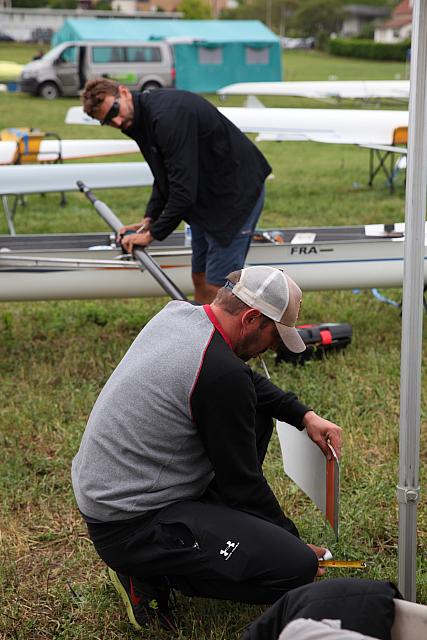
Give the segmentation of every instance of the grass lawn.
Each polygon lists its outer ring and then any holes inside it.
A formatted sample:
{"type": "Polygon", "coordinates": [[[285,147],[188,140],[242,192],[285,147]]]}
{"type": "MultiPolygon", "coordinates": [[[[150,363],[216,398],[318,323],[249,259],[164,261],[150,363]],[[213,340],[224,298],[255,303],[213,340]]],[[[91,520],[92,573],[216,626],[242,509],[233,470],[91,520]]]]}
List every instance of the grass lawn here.
{"type": "Polygon", "coordinates": [[[325,52],[313,50],[306,51],[290,50],[285,50],[283,54],[284,78],[289,81],[330,80],[402,80],[409,77],[409,67],[403,62],[375,61],[369,61],[361,59],[333,56],[325,52]]]}
{"type": "MultiPolygon", "coordinates": [[[[25,64],[30,61],[38,49],[38,47],[33,43],[7,42],[2,41],[0,44],[0,60],[12,61],[21,64],[25,64]]],[[[43,50],[47,51],[47,47],[43,50]]]]}
{"type": "MultiPolygon", "coordinates": [[[[142,326],[164,305],[165,299],[0,303],[0,445],[2,456],[0,479],[1,522],[0,527],[0,637],[21,640],[157,639],[168,636],[147,630],[141,636],[131,629],[117,596],[108,583],[102,562],[97,558],[75,506],[70,483],[70,464],[79,444],[86,420],[100,389],[142,326]]],[[[275,366],[273,354],[267,358],[273,381],[284,388],[291,388],[320,413],[341,425],[346,435],[342,461],[341,540],[336,543],[317,510],[284,475],[277,438],[272,441],[264,472],[287,513],[295,520],[305,541],[327,544],[337,558],[360,559],[368,562],[365,572],[329,570],[328,577],[347,576],[397,580],[397,506],[400,350],[401,320],[399,310],[376,300],[369,291],[307,293],[304,297],[301,322],[351,322],[354,342],[343,352],[298,368],[285,363],[275,366]]],[[[309,143],[262,143],[260,147],[274,168],[275,179],[268,182],[262,226],[334,225],[401,221],[404,217],[404,189],[401,177],[392,196],[379,177],[371,190],[367,186],[368,152],[357,148],[309,143]]],[[[243,628],[264,609],[212,600],[178,598],[178,613],[181,623],[181,640],[238,640],[243,628]]],[[[27,197],[27,206],[19,208],[16,218],[17,233],[102,230],[106,229],[81,194],[67,194],[67,208],[59,208],[59,194],[27,197]]],[[[111,129],[65,126],[64,114],[78,99],[61,99],[52,103],[20,94],[0,94],[0,127],[31,126],[58,133],[63,137],[121,137],[111,129]]],[[[326,79],[331,73],[342,79],[365,78],[394,78],[403,65],[341,60],[315,52],[285,52],[288,79],[326,79]]],[[[124,221],[133,221],[142,216],[149,189],[101,190],[99,194],[124,221]]],[[[417,600],[427,604],[427,506],[423,490],[418,509],[418,551],[417,600]]],[[[0,59],[23,61],[30,59],[34,48],[0,46],[0,59]]],[[[420,486],[425,489],[427,470],[425,411],[422,418],[420,486]]],[[[400,290],[384,292],[399,301],[400,290]]],[[[0,217],[0,233],[6,233],[5,221],[0,217]]],[[[427,384],[423,377],[423,398],[427,384]]]]}

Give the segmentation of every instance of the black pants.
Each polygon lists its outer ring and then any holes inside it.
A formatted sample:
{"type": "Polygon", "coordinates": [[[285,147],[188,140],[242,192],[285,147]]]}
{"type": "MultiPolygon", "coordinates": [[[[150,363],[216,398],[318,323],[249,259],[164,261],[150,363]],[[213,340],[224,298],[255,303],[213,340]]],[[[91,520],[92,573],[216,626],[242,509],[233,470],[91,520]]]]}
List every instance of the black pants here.
{"type": "MultiPolygon", "coordinates": [[[[179,502],[142,517],[126,521],[110,523],[88,524],[89,532],[98,553],[108,566],[120,573],[144,579],[167,576],[173,587],[186,594],[250,603],[271,604],[290,589],[312,582],[317,571],[318,563],[316,555],[298,536],[296,528],[289,520],[289,531],[257,517],[228,507],[220,502],[212,485],[201,500],[179,502]]],[[[263,461],[272,429],[271,420],[257,420],[257,440],[259,459],[263,461]]]]}

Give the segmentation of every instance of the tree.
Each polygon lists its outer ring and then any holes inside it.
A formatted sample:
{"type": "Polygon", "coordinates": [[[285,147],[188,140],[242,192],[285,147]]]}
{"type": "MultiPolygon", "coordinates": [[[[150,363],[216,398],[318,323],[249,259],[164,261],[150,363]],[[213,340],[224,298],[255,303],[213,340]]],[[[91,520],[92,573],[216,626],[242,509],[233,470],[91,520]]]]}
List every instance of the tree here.
{"type": "Polygon", "coordinates": [[[55,9],[73,9],[77,8],[77,0],[49,0],[49,4],[50,8],[55,9]]]}
{"type": "Polygon", "coordinates": [[[203,0],[182,0],[182,2],[178,5],[177,10],[183,13],[185,19],[211,19],[211,10],[208,4],[203,0]]]}
{"type": "Polygon", "coordinates": [[[288,21],[295,9],[304,0],[249,0],[246,2],[239,0],[239,6],[235,9],[224,9],[221,13],[220,19],[256,19],[262,21],[275,32],[280,34],[285,28],[288,33],[288,21]]]}
{"type": "Polygon", "coordinates": [[[47,0],[12,0],[12,7],[15,8],[42,8],[46,7],[47,3],[47,0]]]}
{"type": "Polygon", "coordinates": [[[294,29],[298,30],[302,36],[315,36],[318,40],[322,40],[333,32],[339,31],[342,21],[342,0],[306,0],[300,3],[293,13],[290,19],[290,23],[294,29]]]}

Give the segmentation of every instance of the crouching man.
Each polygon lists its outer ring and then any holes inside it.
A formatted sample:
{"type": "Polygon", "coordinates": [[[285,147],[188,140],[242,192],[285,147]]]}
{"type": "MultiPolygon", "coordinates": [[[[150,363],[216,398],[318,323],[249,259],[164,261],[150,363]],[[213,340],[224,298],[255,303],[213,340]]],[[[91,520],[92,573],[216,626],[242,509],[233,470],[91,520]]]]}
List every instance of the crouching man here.
{"type": "Polygon", "coordinates": [[[294,523],[284,513],[263,474],[262,465],[273,429],[272,417],[286,421],[306,432],[327,456],[327,440],[339,454],[341,443],[341,429],[300,402],[294,393],[282,391],[263,376],[251,370],[245,362],[282,342],[295,353],[306,348],[295,327],[302,295],[296,283],[280,269],[256,265],[231,274],[211,305],[198,306],[172,301],[143,328],[107,382],[96,401],[72,467],[72,480],[76,499],[97,552],[109,568],[110,578],[125,602],[129,618],[136,628],[153,621],[173,630],[176,626],[168,602],[171,587],[186,594],[251,603],[273,603],[290,589],[312,582],[318,571],[318,559],[326,550],[303,542],[294,523]]]}

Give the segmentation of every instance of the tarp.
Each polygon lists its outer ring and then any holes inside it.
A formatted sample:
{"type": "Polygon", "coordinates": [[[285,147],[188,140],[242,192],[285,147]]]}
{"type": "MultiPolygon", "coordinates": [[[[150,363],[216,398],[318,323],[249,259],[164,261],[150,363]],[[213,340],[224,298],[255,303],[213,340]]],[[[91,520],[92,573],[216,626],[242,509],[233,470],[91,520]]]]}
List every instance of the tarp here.
{"type": "Polygon", "coordinates": [[[280,40],[277,36],[258,20],[160,20],[118,19],[76,19],[67,19],[60,30],[55,33],[52,40],[52,46],[68,41],[86,41],[91,40],[114,41],[129,41],[168,40],[174,49],[176,70],[176,88],[202,92],[215,91],[226,84],[247,81],[277,81],[282,79],[280,40]]]}

